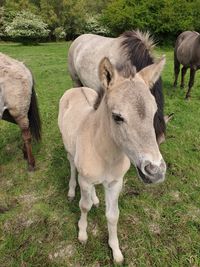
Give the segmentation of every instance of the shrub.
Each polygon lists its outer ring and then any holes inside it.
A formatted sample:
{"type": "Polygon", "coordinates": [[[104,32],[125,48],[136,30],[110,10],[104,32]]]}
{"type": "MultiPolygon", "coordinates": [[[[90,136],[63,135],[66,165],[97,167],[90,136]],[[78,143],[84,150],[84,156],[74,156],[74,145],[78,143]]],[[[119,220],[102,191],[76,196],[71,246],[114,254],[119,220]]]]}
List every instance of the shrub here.
{"type": "Polygon", "coordinates": [[[85,29],[84,29],[86,33],[91,33],[98,34],[106,36],[110,35],[110,32],[108,28],[102,25],[101,21],[100,20],[100,16],[96,15],[98,16],[94,16],[88,17],[88,19],[86,21],[85,29]]]}
{"type": "Polygon", "coordinates": [[[54,31],[54,35],[57,41],[62,40],[64,40],[66,37],[66,33],[63,27],[57,27],[54,31]]]}
{"type": "Polygon", "coordinates": [[[46,24],[37,16],[28,11],[22,11],[24,12],[19,12],[13,20],[5,29],[5,33],[14,40],[20,41],[24,43],[25,42],[36,42],[40,41],[44,39],[48,36],[50,31],[47,28],[47,24],[46,24]]]}

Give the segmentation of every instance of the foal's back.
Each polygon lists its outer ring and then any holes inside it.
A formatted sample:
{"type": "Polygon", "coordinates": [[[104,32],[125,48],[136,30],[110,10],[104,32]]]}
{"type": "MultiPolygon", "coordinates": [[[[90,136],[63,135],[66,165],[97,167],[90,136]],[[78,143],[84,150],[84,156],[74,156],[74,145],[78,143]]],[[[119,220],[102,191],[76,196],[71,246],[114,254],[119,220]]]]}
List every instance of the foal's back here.
{"type": "Polygon", "coordinates": [[[190,67],[190,65],[196,64],[196,61],[199,60],[199,65],[200,63],[200,54],[199,56],[200,48],[200,35],[198,32],[192,31],[185,31],[178,36],[175,47],[175,51],[178,60],[182,65],[190,67]]]}

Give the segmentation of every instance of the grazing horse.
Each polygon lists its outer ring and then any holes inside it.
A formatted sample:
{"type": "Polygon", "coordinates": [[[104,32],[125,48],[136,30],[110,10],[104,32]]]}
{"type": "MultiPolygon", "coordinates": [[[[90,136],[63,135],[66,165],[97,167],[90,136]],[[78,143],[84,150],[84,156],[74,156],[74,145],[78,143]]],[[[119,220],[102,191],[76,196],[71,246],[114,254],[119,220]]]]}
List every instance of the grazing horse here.
{"type": "Polygon", "coordinates": [[[119,194],[122,188],[123,178],[130,166],[130,162],[134,164],[142,181],[147,184],[161,182],[165,179],[166,165],[160,152],[156,137],[154,126],[154,117],[157,111],[157,105],[155,99],[151,93],[151,89],[159,77],[165,63],[165,57],[158,62],[148,66],[136,73],[136,69],[130,63],[126,62],[116,68],[113,66],[108,58],[103,58],[100,63],[99,70],[99,79],[102,86],[99,95],[92,89],[84,87],[74,88],[66,91],[60,100],[59,108],[58,123],[66,151],[67,151],[71,169],[71,173],[68,196],[73,199],[75,195],[76,179],[76,170],[79,172],[78,179],[81,191],[81,197],[79,205],[82,214],[78,223],[79,229],[79,233],[78,238],[80,242],[86,242],[88,237],[87,234],[87,215],[93,204],[98,205],[99,201],[96,195],[94,186],[102,183],[105,189],[106,209],[109,237],[109,244],[112,250],[114,260],[118,263],[123,262],[123,256],[119,247],[119,243],[117,235],[117,224],[119,215],[118,202],[119,194]]]}
{"type": "Polygon", "coordinates": [[[26,158],[28,163],[28,168],[31,172],[35,167],[35,160],[32,154],[31,137],[31,133],[36,140],[39,141],[41,137],[41,126],[37,103],[36,94],[35,94],[33,77],[29,69],[22,63],[0,52],[0,119],[2,119],[18,124],[22,132],[22,136],[24,144],[23,148],[24,158],[26,158]]]}
{"type": "Polygon", "coordinates": [[[184,65],[183,66],[181,72],[181,88],[184,88],[184,77],[186,73],[188,68],[190,68],[190,78],[188,86],[188,90],[185,98],[188,99],[191,95],[190,96],[191,89],[194,83],[195,74],[196,72],[200,67],[200,35],[198,32],[192,31],[185,31],[179,35],[176,41],[174,51],[174,70],[175,76],[174,87],[178,86],[177,85],[178,76],[180,71],[180,64],[184,65]]]}
{"type": "MultiPolygon", "coordinates": [[[[133,66],[135,66],[137,71],[139,71],[154,62],[151,51],[154,46],[153,40],[150,38],[148,33],[142,33],[139,31],[127,31],[117,38],[109,38],[91,34],[84,34],[77,38],[70,46],[68,57],[68,68],[73,81],[74,81],[75,86],[86,86],[95,89],[98,93],[101,86],[98,74],[98,67],[100,62],[103,57],[108,57],[112,64],[115,66],[119,65],[124,66],[123,62],[130,61],[133,66]]],[[[154,125],[158,143],[165,141],[165,133],[166,127],[163,113],[164,103],[161,78],[159,78],[152,88],[151,92],[155,97],[158,109],[154,118],[154,125]]]]}

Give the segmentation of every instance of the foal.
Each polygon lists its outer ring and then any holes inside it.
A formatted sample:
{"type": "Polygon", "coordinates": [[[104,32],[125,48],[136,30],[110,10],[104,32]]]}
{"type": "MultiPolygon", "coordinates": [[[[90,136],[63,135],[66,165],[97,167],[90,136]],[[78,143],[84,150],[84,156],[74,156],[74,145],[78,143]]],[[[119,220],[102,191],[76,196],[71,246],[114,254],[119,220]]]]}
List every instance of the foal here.
{"type": "Polygon", "coordinates": [[[76,178],[76,168],[79,172],[78,179],[81,191],[81,198],[79,204],[81,211],[81,216],[78,223],[79,229],[78,238],[80,242],[86,242],[88,238],[87,233],[87,215],[93,204],[97,205],[99,201],[96,195],[94,186],[102,183],[105,189],[106,211],[106,215],[108,224],[109,240],[109,244],[112,250],[114,261],[118,263],[123,262],[123,256],[119,247],[119,243],[117,235],[117,225],[119,214],[118,203],[118,199],[123,183],[123,177],[129,168],[131,161],[136,167],[140,178],[147,184],[160,182],[165,179],[166,165],[159,150],[156,138],[153,122],[157,107],[155,99],[150,90],[155,82],[158,80],[166,60],[163,57],[160,61],[149,66],[136,73],[134,67],[127,63],[123,68],[119,65],[116,70],[107,57],[100,62],[99,71],[99,76],[102,86],[102,93],[97,98],[97,93],[92,89],[84,87],[74,88],[65,92],[60,101],[59,110],[58,123],[71,167],[71,175],[68,195],[71,199],[75,196],[76,178]]]}

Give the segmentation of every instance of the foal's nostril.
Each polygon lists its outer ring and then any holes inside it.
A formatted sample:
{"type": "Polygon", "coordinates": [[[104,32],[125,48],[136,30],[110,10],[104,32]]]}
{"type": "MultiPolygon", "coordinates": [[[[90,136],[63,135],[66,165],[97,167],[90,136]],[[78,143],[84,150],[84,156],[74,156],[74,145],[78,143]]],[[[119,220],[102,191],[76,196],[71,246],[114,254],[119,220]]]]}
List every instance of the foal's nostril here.
{"type": "Polygon", "coordinates": [[[144,167],[145,172],[150,175],[153,175],[157,173],[159,168],[157,167],[159,166],[154,165],[150,163],[148,164],[144,167]]]}

